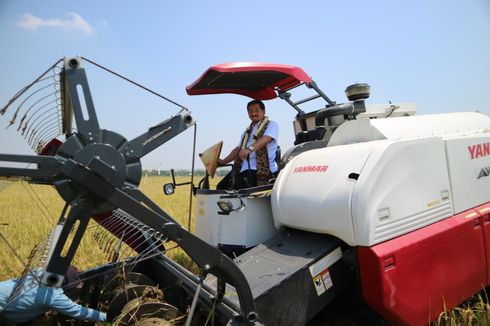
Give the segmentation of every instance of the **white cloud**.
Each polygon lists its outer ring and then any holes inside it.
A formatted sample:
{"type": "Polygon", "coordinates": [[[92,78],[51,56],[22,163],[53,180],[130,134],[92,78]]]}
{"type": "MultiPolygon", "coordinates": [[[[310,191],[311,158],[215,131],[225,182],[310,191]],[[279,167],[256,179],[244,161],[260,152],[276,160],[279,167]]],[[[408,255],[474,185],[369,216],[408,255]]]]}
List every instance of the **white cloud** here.
{"type": "Polygon", "coordinates": [[[17,23],[19,27],[36,31],[41,28],[45,27],[49,27],[58,28],[66,32],[75,31],[83,31],[86,35],[90,35],[94,33],[92,26],[77,13],[72,12],[67,14],[68,19],[44,19],[40,18],[28,13],[23,15],[17,23]]]}

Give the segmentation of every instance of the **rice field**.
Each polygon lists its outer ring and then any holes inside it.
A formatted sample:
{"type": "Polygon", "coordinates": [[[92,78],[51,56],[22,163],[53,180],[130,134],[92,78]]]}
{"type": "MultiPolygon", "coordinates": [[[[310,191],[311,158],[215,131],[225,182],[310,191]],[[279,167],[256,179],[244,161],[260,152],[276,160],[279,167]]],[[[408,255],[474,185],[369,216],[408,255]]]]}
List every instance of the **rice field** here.
{"type": "MultiPolygon", "coordinates": [[[[0,181],[0,280],[20,276],[24,268],[24,264],[34,246],[45,238],[55,225],[64,206],[64,202],[53,187],[49,186],[31,185],[25,182],[10,182],[0,181]]],[[[140,189],[187,230],[189,219],[189,198],[190,186],[178,186],[174,195],[168,196],[163,195],[162,185],[171,181],[171,177],[149,177],[142,179],[140,189]]],[[[430,325],[436,326],[477,325],[490,325],[490,308],[486,292],[482,292],[453,310],[442,313],[438,319],[430,325]]],[[[107,254],[97,244],[94,233],[89,231],[95,226],[92,220],[83,238],[74,260],[74,265],[83,270],[108,262],[107,254]]],[[[182,251],[178,249],[169,253],[175,259],[190,269],[197,270],[182,251]]],[[[194,231],[194,215],[192,211],[190,219],[190,230],[194,231]]],[[[178,184],[189,180],[189,178],[177,177],[178,184]]],[[[219,179],[213,179],[212,186],[216,184],[219,179]]],[[[198,179],[193,182],[197,184],[198,179]]]]}
{"type": "MultiPolygon", "coordinates": [[[[19,276],[23,270],[29,254],[36,244],[44,240],[56,224],[63,208],[64,202],[52,186],[31,185],[25,182],[10,182],[0,181],[0,280],[19,276]]],[[[170,196],[164,196],[162,188],[163,184],[171,182],[171,177],[148,177],[141,180],[140,189],[186,229],[188,228],[189,216],[189,198],[190,186],[181,186],[176,188],[176,193],[170,196]]],[[[74,259],[74,265],[83,270],[108,262],[107,253],[99,247],[94,235],[90,230],[94,228],[96,223],[91,221],[84,236],[74,259]]],[[[185,258],[185,254],[176,250],[173,254],[177,256],[181,263],[190,264],[185,258]]],[[[189,181],[189,178],[177,177],[177,183],[189,181]]],[[[194,230],[194,218],[192,213],[190,221],[190,229],[194,230]]],[[[200,180],[194,180],[196,184],[200,180]]]]}

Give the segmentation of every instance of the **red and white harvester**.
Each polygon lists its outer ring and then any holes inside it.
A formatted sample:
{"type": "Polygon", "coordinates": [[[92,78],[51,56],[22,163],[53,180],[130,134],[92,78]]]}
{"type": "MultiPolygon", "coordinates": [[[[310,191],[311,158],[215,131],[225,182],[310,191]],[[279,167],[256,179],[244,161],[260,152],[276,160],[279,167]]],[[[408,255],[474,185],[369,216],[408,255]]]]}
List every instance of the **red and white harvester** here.
{"type": "MultiPolygon", "coordinates": [[[[279,176],[266,185],[236,191],[230,188],[233,171],[211,190],[208,178],[214,175],[221,145],[214,146],[202,156],[208,173],[195,189],[196,234],[188,232],[137,189],[142,176],[140,158],[195,123],[189,111],[183,107],[179,114],[150,128],[146,133],[129,141],[114,132],[99,128],[81,58],[65,59],[60,72],[64,134],[66,139],[52,156],[0,155],[0,161],[38,163],[36,170],[1,167],[0,174],[5,177],[23,177],[32,182],[53,184],[71,209],[67,216],[60,218],[44,268],[46,284],[58,286],[71,260],[89,219],[93,217],[122,241],[124,232],[139,232],[143,240],[129,244],[140,254],[162,250],[160,254],[134,264],[135,270],[145,274],[166,292],[166,304],[186,316],[186,325],[208,323],[211,315],[215,324],[300,325],[320,323],[323,312],[338,298],[347,294],[362,302],[376,317],[397,325],[425,325],[438,317],[441,312],[454,307],[483,289],[490,283],[490,117],[477,112],[418,115],[414,104],[371,105],[366,103],[371,91],[368,84],[354,84],[346,88],[347,101],[341,104],[331,100],[301,68],[287,65],[256,63],[230,63],[213,66],[185,90],[190,95],[233,93],[261,100],[282,99],[297,112],[294,122],[295,144],[281,156],[279,176]],[[195,275],[166,256],[160,243],[171,239],[182,248],[201,270],[201,275],[195,275]],[[68,255],[60,255],[74,221],[80,224],[68,255]],[[314,94],[294,101],[293,93],[301,87],[314,94]],[[120,215],[118,228],[104,223],[104,219],[113,218],[120,215]],[[315,110],[306,113],[302,107],[323,101],[315,110]],[[80,96],[84,97],[86,116],[81,115],[80,96]],[[73,117],[77,128],[71,128],[73,117]]],[[[165,194],[171,194],[177,183],[164,185],[165,194]]],[[[110,270],[106,265],[96,270],[110,270]]]]}

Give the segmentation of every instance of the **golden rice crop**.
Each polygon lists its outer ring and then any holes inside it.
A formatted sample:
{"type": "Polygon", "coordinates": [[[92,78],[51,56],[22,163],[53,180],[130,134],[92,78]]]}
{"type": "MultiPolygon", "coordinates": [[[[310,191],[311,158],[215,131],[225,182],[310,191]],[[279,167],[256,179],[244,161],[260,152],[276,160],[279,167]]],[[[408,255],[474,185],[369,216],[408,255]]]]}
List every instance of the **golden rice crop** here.
{"type": "MultiPolygon", "coordinates": [[[[64,202],[52,186],[32,185],[25,182],[10,182],[7,187],[3,181],[0,190],[0,280],[18,276],[22,273],[24,266],[21,261],[26,262],[29,255],[34,246],[45,238],[54,227],[60,216],[64,202]],[[17,254],[21,260],[16,257],[17,254]]],[[[162,188],[163,184],[171,182],[171,177],[144,177],[141,182],[140,189],[181,225],[187,229],[189,217],[189,198],[190,186],[178,186],[174,195],[164,196],[162,188]]],[[[95,227],[95,222],[91,221],[78,249],[73,263],[80,269],[87,269],[107,262],[108,258],[103,249],[98,246],[93,233],[89,231],[95,227]]],[[[169,254],[175,256],[179,262],[191,267],[191,263],[185,258],[185,254],[178,250],[174,250],[169,254]]],[[[177,184],[190,180],[190,178],[177,177],[177,184]]],[[[194,213],[191,217],[191,230],[194,230],[194,213]]],[[[194,180],[195,185],[199,180],[194,180]]]]}
{"type": "Polygon", "coordinates": [[[442,312],[436,321],[432,322],[430,326],[458,326],[460,325],[471,326],[475,325],[480,326],[485,326],[490,325],[490,305],[488,301],[488,297],[485,288],[480,293],[474,296],[465,302],[451,310],[442,312]]]}
{"type": "MultiPolygon", "coordinates": [[[[25,262],[34,246],[46,237],[48,233],[55,225],[64,206],[64,202],[53,187],[49,186],[31,185],[25,182],[11,182],[7,183],[2,181],[0,185],[0,280],[20,276],[24,267],[17,255],[25,262]]],[[[190,186],[183,186],[177,187],[175,194],[170,196],[163,195],[162,185],[171,181],[171,177],[143,177],[140,188],[143,192],[186,229],[189,216],[189,198],[190,186]]],[[[490,325],[490,306],[485,292],[483,292],[451,311],[443,312],[438,319],[430,324],[435,326],[444,325],[490,325]]],[[[90,229],[95,226],[90,224],[83,238],[74,260],[74,264],[82,270],[106,263],[108,259],[107,254],[98,246],[90,229]]],[[[198,271],[182,250],[176,249],[169,253],[175,260],[192,270],[198,271]]],[[[188,182],[189,178],[177,177],[177,183],[188,182]]],[[[191,216],[191,230],[194,231],[194,212],[191,216]]],[[[211,186],[214,186],[219,179],[214,179],[211,186]]],[[[195,185],[199,180],[194,180],[195,185]]]]}

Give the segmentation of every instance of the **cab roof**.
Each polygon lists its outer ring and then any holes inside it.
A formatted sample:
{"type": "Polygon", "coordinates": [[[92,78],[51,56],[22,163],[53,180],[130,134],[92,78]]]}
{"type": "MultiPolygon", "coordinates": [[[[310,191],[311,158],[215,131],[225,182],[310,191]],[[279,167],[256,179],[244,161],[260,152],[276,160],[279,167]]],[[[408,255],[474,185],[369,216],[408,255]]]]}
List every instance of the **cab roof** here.
{"type": "Polygon", "coordinates": [[[209,68],[193,83],[186,87],[187,95],[193,95],[216,94],[230,93],[243,95],[258,100],[267,100],[277,98],[276,90],[285,91],[293,87],[302,83],[309,83],[313,80],[300,68],[295,66],[289,65],[255,62],[232,62],[213,66],[209,68]]]}

